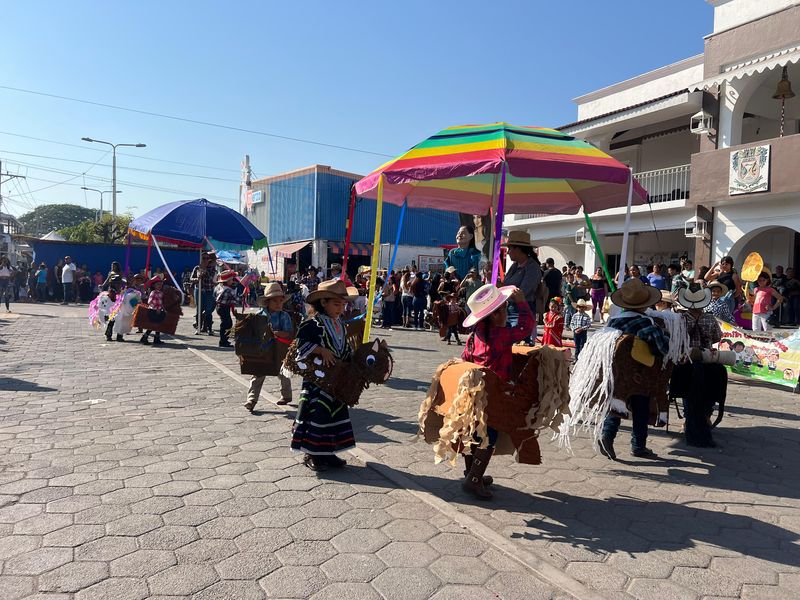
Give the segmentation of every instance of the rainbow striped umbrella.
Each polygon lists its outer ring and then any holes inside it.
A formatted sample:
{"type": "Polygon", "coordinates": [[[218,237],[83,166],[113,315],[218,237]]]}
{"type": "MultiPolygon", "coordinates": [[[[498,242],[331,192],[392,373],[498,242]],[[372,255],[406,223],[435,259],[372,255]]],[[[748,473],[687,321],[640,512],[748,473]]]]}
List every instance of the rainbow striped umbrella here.
{"type": "MultiPolygon", "coordinates": [[[[488,214],[497,191],[497,176],[507,169],[504,196],[505,213],[575,214],[582,208],[589,213],[624,205],[627,200],[630,172],[628,167],[587,142],[549,128],[513,125],[501,122],[492,124],[456,126],[445,129],[412,148],[401,156],[386,163],[359,181],[355,189],[360,197],[377,198],[379,178],[384,177],[383,199],[399,206],[406,200],[409,207],[427,207],[473,214],[488,214]]],[[[633,204],[646,203],[647,193],[634,179],[633,186],[633,204]]]]}

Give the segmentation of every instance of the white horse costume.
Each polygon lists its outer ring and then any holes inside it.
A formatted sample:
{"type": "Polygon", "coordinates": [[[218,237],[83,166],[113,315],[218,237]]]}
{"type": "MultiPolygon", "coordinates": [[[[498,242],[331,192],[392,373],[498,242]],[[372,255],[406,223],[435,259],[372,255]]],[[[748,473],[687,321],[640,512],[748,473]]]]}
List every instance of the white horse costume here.
{"type": "Polygon", "coordinates": [[[113,331],[113,335],[122,335],[130,333],[132,328],[132,323],[134,308],[141,302],[141,294],[136,290],[129,288],[124,291],[122,301],[117,311],[113,316],[114,320],[113,331]]]}

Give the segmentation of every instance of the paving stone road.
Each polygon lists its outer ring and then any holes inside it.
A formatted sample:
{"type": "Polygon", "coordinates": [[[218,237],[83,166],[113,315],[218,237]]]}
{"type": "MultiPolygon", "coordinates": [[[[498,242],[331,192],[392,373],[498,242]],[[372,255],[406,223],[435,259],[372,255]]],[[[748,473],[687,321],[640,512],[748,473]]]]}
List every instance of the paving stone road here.
{"type": "MultiPolygon", "coordinates": [[[[433,464],[431,448],[415,438],[417,410],[435,366],[458,351],[427,332],[387,331],[397,362],[390,386],[367,389],[353,416],[359,446],[344,472],[317,478],[287,449],[292,413],[264,399],[254,417],[241,408],[244,390],[235,355],[206,336],[192,336],[188,317],[165,348],[109,343],[86,326],[85,307],[14,305],[18,313],[0,317],[0,599],[281,598],[505,598],[796,598],[800,582],[800,441],[798,396],[782,390],[731,382],[726,417],[716,431],[718,450],[687,449],[676,433],[654,432],[650,444],[663,459],[647,462],[627,457],[615,464],[593,454],[587,439],[576,440],[572,456],[543,439],[543,466],[515,465],[509,457],[495,457],[489,470],[498,483],[493,503],[477,503],[459,492],[459,470],[433,464]]],[[[628,435],[622,431],[617,448],[623,450],[628,435]]],[[[262,395],[278,392],[268,382],[262,395]]]]}

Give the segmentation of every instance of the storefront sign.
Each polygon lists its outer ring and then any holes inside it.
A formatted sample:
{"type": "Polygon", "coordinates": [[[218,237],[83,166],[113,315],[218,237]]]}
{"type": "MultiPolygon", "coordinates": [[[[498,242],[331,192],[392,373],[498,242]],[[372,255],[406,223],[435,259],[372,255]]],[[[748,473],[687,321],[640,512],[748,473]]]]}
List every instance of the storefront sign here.
{"type": "Polygon", "coordinates": [[[767,191],[769,187],[770,145],[763,145],[731,151],[730,159],[729,195],[735,195],[767,191]]]}
{"type": "Polygon", "coordinates": [[[444,272],[444,256],[428,255],[418,255],[418,261],[417,259],[418,269],[422,272],[444,272]]]}
{"type": "Polygon", "coordinates": [[[800,373],[800,331],[796,331],[785,337],[777,337],[771,334],[763,334],[759,335],[719,320],[722,331],[722,340],[718,345],[719,350],[733,350],[736,354],[736,363],[728,369],[738,375],[793,388],[797,386],[800,373]]]}

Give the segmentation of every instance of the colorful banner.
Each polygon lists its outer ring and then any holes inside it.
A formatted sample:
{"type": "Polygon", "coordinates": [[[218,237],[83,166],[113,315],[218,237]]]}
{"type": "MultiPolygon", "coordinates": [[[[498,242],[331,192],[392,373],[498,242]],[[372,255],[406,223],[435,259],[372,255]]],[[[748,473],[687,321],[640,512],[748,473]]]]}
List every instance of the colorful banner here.
{"type": "Polygon", "coordinates": [[[728,367],[729,371],[738,375],[793,388],[797,386],[800,373],[800,330],[788,332],[776,331],[761,334],[745,330],[725,322],[719,321],[723,337],[717,347],[721,350],[733,350],[736,354],[736,364],[728,367]]]}

